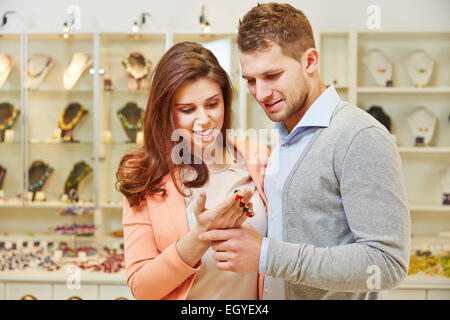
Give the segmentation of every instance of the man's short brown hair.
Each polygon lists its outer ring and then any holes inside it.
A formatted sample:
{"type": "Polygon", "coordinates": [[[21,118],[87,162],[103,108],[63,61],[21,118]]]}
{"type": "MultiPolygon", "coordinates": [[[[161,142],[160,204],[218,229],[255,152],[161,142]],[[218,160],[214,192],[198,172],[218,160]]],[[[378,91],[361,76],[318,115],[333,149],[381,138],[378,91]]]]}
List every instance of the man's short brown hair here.
{"type": "Polygon", "coordinates": [[[274,42],[280,46],[284,55],[291,57],[299,61],[303,53],[310,48],[315,48],[315,44],[312,29],[310,24],[304,13],[288,4],[273,3],[259,4],[251,9],[239,23],[238,37],[237,41],[240,52],[250,52],[267,48],[274,42]]]}

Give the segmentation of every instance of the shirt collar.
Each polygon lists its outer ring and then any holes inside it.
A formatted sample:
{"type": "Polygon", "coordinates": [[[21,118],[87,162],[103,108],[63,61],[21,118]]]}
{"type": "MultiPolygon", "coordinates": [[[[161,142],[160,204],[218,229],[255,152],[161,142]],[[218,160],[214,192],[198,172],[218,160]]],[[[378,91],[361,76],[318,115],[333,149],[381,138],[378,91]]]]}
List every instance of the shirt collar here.
{"type": "Polygon", "coordinates": [[[313,103],[309,108],[301,120],[297,124],[289,134],[283,121],[275,123],[275,127],[279,132],[279,133],[284,140],[295,135],[303,129],[309,127],[328,127],[331,120],[331,117],[335,109],[341,100],[334,86],[335,85],[330,85],[313,103]]]}

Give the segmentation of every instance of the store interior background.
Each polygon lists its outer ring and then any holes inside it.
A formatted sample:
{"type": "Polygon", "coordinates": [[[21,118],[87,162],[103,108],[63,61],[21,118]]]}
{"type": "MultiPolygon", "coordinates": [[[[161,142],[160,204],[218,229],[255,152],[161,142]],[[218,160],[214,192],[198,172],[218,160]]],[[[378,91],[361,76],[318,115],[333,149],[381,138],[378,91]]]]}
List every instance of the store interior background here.
{"type": "MultiPolygon", "coordinates": [[[[23,32],[49,34],[62,32],[63,23],[67,18],[66,11],[69,5],[78,5],[81,10],[81,27],[76,33],[131,33],[133,23],[144,11],[152,15],[141,31],[145,33],[201,33],[199,18],[202,6],[205,6],[205,15],[210,23],[213,33],[236,33],[239,19],[256,4],[271,1],[229,0],[136,0],[118,1],[94,0],[0,0],[0,18],[6,10],[17,12],[8,16],[8,22],[0,32],[16,34],[23,32]]],[[[374,4],[381,9],[381,31],[423,32],[432,31],[444,31],[450,35],[450,0],[321,0],[311,1],[298,1],[285,1],[304,11],[315,30],[326,30],[347,32],[351,30],[363,31],[368,29],[366,24],[369,16],[366,9],[374,4]]],[[[24,293],[31,294],[43,299],[60,299],[74,295],[73,291],[67,290],[66,281],[68,274],[22,278],[16,277],[13,282],[0,272],[0,299],[7,299],[11,296],[22,297],[24,293]]],[[[124,273],[113,277],[93,277],[83,276],[82,289],[76,294],[84,299],[104,299],[122,297],[132,298],[126,285],[124,273]]],[[[408,283],[390,297],[396,298],[427,299],[450,299],[450,278],[444,283],[438,280],[429,282],[429,278],[423,280],[419,279],[414,284],[408,283]]],[[[414,213],[420,233],[427,233],[444,228],[450,229],[450,217],[447,209],[441,213],[434,213],[430,219],[425,212],[414,213]]],[[[432,98],[433,103],[450,105],[450,89],[432,98]],[[435,102],[444,96],[444,101],[435,102]]],[[[8,224],[7,209],[0,213],[0,222],[4,231],[8,224]]],[[[116,208],[114,212],[105,214],[120,223],[121,209],[116,208]]],[[[448,160],[438,156],[437,163],[449,165],[448,160]]],[[[24,224],[30,223],[29,214],[22,219],[24,224]]],[[[38,213],[49,219],[53,219],[53,214],[38,213]]],[[[450,82],[448,78],[445,87],[450,88],[450,82]]],[[[381,104],[391,99],[385,97],[381,104]]],[[[448,137],[443,143],[448,147],[448,137]]],[[[23,223],[17,218],[15,224],[23,223]]],[[[408,95],[403,93],[401,99],[408,95]]],[[[442,128],[444,122],[440,119],[442,128]]]]}
{"type": "MultiPolygon", "coordinates": [[[[97,0],[0,0],[0,13],[10,10],[14,10],[18,13],[11,17],[2,32],[19,32],[25,30],[36,32],[60,32],[65,18],[66,8],[71,4],[77,5],[81,8],[82,20],[80,32],[124,32],[130,30],[132,24],[142,12],[149,12],[153,17],[144,30],[161,32],[172,31],[200,30],[198,20],[202,5],[205,5],[205,13],[211,24],[214,31],[229,31],[236,30],[240,18],[252,7],[258,3],[264,3],[269,1],[233,0],[189,0],[185,1],[175,0],[135,0],[119,1],[97,0]]],[[[450,25],[449,13],[450,9],[450,0],[323,0],[307,1],[285,1],[304,11],[315,29],[365,29],[367,17],[366,9],[371,5],[378,5],[381,10],[381,29],[416,30],[429,30],[448,29],[450,25]]]]}

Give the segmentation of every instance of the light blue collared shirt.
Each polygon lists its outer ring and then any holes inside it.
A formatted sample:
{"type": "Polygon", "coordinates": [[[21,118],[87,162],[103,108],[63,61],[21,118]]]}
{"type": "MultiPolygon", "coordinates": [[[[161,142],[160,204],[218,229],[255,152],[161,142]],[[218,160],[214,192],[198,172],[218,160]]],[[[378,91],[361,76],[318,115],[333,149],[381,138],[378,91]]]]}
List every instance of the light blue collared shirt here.
{"type": "MultiPolygon", "coordinates": [[[[264,190],[268,203],[268,233],[266,238],[263,238],[260,252],[259,273],[266,273],[267,254],[268,238],[272,238],[283,242],[282,201],[282,192],[284,184],[293,167],[317,130],[322,127],[328,127],[331,119],[332,114],[337,106],[342,102],[333,85],[331,85],[317,98],[307,111],[303,117],[289,134],[284,122],[278,122],[274,125],[281,137],[280,145],[273,148],[266,170],[264,182],[264,190]]],[[[281,299],[285,299],[284,283],[284,279],[266,276],[264,282],[264,290],[263,299],[268,299],[272,300],[281,299]]]]}

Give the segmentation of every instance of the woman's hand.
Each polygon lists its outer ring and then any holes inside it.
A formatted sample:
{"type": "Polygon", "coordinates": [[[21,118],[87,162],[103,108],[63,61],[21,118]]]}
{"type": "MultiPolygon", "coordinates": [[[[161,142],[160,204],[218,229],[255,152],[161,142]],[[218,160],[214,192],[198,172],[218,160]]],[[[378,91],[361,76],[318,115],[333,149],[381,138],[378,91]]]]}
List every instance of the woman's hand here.
{"type": "MultiPolygon", "coordinates": [[[[235,200],[235,195],[233,194],[226,198],[222,203],[211,209],[205,209],[206,195],[202,190],[200,194],[193,205],[193,211],[196,217],[197,223],[196,227],[192,229],[176,243],[176,248],[180,257],[184,262],[192,267],[196,266],[203,255],[210,246],[211,242],[197,239],[201,233],[214,229],[223,229],[236,228],[240,227],[247,217],[240,206],[238,201],[235,200]]],[[[251,208],[253,204],[249,203],[252,193],[250,189],[245,189],[241,194],[246,204],[251,208]]]]}
{"type": "MultiPolygon", "coordinates": [[[[235,195],[232,194],[226,198],[217,206],[211,209],[205,209],[206,195],[204,191],[201,191],[193,206],[193,211],[196,217],[198,226],[201,232],[213,229],[221,229],[236,228],[240,227],[247,217],[243,212],[243,208],[239,206],[239,202],[235,200],[235,195]]],[[[252,193],[250,189],[245,189],[241,194],[245,202],[251,209],[253,204],[249,203],[252,193]]]]}

